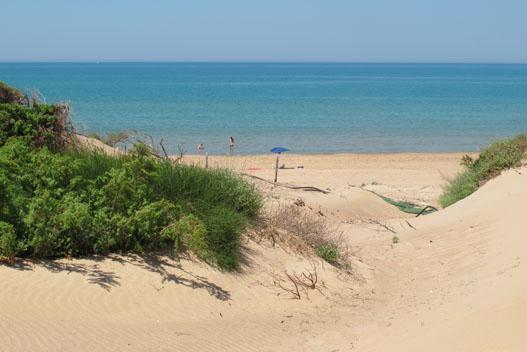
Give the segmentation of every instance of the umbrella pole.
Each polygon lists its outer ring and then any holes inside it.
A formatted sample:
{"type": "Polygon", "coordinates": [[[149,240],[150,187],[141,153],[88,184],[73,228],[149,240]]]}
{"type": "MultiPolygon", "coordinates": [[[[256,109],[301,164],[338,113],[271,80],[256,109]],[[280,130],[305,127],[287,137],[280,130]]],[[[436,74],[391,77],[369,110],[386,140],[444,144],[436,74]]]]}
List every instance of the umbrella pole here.
{"type": "Polygon", "coordinates": [[[279,158],[279,154],[277,154],[275,168],[275,174],[274,181],[276,184],[277,180],[278,172],[279,158]]]}

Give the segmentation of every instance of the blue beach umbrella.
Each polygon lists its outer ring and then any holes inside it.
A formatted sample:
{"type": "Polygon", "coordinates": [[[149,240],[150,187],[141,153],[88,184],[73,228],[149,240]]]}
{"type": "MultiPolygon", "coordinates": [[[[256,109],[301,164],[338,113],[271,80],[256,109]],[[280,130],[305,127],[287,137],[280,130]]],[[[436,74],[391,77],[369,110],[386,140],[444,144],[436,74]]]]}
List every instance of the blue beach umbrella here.
{"type": "Polygon", "coordinates": [[[275,147],[270,150],[271,152],[276,154],[277,155],[276,159],[275,170],[275,176],[274,181],[276,184],[277,180],[278,172],[279,159],[279,155],[282,153],[289,151],[290,150],[284,147],[275,147]]]}
{"type": "Polygon", "coordinates": [[[281,153],[289,151],[290,150],[284,147],[275,147],[270,150],[272,153],[281,154],[281,153]]]}

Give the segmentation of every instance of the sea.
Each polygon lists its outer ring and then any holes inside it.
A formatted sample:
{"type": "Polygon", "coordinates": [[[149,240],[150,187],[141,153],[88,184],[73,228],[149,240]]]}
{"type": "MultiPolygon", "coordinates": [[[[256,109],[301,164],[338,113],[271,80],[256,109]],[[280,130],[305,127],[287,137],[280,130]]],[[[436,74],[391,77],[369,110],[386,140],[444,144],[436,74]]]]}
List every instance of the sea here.
{"type": "Polygon", "coordinates": [[[0,80],[12,85],[29,94],[38,93],[47,103],[65,101],[70,104],[74,123],[80,132],[101,134],[124,131],[151,137],[157,142],[162,138],[169,153],[175,153],[181,148],[188,153],[196,153],[196,145],[203,143],[206,151],[212,154],[226,154],[229,150],[229,137],[234,137],[236,144],[235,154],[266,154],[274,147],[284,147],[295,153],[390,152],[431,152],[476,151],[497,139],[527,132],[527,64],[381,64],[335,63],[94,63],[0,63],[0,80]]]}

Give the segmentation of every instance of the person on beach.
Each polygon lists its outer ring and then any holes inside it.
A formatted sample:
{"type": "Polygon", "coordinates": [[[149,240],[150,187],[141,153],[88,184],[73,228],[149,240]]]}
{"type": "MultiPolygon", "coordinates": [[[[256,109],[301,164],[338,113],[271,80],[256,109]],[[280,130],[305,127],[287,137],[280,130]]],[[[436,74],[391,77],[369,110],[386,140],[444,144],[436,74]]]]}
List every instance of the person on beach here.
{"type": "Polygon", "coordinates": [[[203,153],[205,148],[203,143],[200,143],[197,145],[197,149],[199,153],[203,153]]]}
{"type": "Polygon", "coordinates": [[[234,152],[235,146],[235,141],[233,137],[231,135],[229,138],[229,151],[231,156],[234,152]]]}

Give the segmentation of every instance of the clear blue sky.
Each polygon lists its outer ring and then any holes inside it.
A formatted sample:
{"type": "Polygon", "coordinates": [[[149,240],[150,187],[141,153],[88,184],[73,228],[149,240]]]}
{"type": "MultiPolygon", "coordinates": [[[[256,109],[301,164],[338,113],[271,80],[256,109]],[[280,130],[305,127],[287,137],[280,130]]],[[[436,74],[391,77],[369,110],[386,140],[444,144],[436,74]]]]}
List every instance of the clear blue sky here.
{"type": "Polygon", "coordinates": [[[527,0],[260,0],[0,0],[0,20],[3,30],[1,35],[0,61],[193,61],[338,61],[363,62],[527,62],[527,0]]]}

